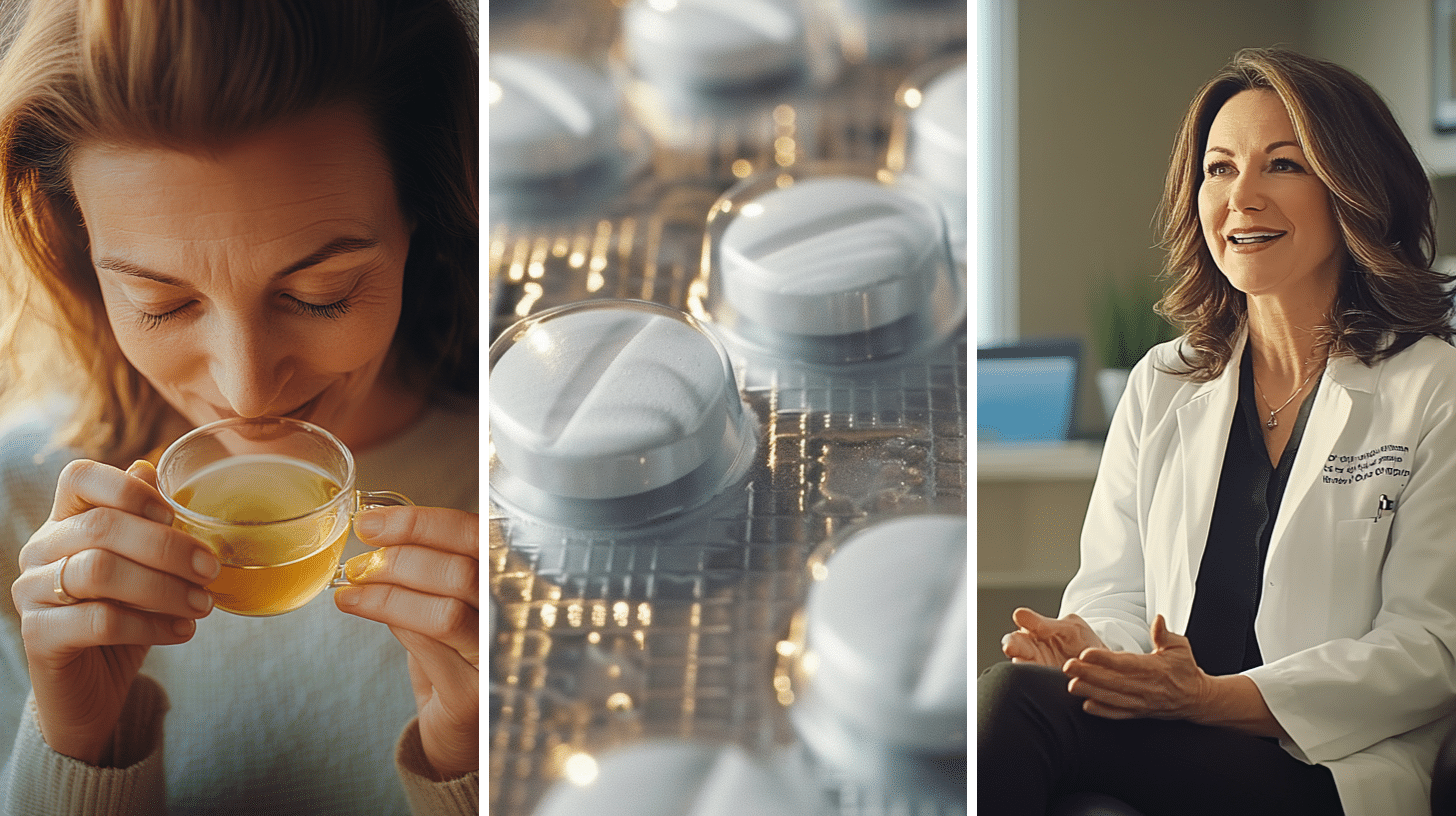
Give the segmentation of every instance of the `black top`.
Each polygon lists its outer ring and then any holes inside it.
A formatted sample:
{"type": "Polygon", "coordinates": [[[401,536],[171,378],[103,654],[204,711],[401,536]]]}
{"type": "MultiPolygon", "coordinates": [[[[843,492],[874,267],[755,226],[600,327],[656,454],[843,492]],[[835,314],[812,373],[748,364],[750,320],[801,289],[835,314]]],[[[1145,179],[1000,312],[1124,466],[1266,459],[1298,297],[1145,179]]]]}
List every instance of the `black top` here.
{"type": "Polygon", "coordinates": [[[1299,406],[1291,437],[1275,466],[1271,464],[1263,436],[1268,413],[1261,411],[1256,401],[1251,358],[1246,345],[1239,378],[1237,406],[1234,410],[1207,541],[1197,576],[1195,594],[1186,634],[1199,667],[1212,676],[1235,674],[1263,663],[1253,626],[1261,596],[1263,570],[1275,520],[1319,382],[1299,406]]]}

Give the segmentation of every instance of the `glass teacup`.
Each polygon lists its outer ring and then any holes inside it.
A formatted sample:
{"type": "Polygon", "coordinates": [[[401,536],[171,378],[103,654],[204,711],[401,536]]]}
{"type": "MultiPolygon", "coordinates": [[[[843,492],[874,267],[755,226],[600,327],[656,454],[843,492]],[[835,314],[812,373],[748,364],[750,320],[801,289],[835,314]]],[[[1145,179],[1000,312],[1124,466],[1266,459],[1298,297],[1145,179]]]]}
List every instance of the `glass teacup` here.
{"type": "Polygon", "coordinates": [[[223,564],[219,576],[207,587],[218,609],[240,615],[269,616],[296,610],[327,588],[347,584],[340,561],[354,514],[365,508],[413,504],[399,493],[355,490],[355,464],[351,451],[330,432],[309,423],[285,417],[227,418],[197,428],[172,443],[157,461],[158,487],[175,512],[174,527],[192,535],[211,548],[223,564]]]}

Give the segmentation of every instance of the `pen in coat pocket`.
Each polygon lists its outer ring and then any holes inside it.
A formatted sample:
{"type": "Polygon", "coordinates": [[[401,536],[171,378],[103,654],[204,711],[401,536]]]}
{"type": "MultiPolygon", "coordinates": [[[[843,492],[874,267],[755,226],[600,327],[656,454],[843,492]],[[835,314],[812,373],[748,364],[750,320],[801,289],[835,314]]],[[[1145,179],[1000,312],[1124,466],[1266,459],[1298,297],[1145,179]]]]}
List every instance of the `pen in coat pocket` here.
{"type": "Polygon", "coordinates": [[[1396,505],[1394,501],[1389,498],[1386,494],[1381,494],[1377,506],[1377,512],[1372,522],[1378,522],[1382,517],[1383,513],[1388,511],[1393,514],[1396,505]]]}

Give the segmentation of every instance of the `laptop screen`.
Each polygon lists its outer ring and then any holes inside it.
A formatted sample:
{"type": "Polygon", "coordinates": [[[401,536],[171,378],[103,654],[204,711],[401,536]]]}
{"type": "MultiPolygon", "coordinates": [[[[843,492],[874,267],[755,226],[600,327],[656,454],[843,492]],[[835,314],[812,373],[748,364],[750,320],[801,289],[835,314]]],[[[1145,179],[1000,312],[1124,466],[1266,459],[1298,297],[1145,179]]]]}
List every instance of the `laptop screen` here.
{"type": "Polygon", "coordinates": [[[1081,345],[1075,341],[1043,342],[978,350],[977,371],[977,442],[1013,442],[1066,440],[1073,434],[1073,414],[1081,345]]]}

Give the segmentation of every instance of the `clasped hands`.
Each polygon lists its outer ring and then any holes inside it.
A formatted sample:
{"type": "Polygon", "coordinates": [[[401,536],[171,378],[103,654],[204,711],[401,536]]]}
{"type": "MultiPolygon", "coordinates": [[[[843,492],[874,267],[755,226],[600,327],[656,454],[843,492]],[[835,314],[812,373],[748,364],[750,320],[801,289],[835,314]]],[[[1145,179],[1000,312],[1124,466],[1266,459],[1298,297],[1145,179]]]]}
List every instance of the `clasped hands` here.
{"type": "Polygon", "coordinates": [[[1073,613],[1059,619],[1048,618],[1026,608],[1018,608],[1011,617],[1019,628],[1002,639],[1002,651],[1015,662],[1026,662],[1060,668],[1069,679],[1068,691],[1084,699],[1083,708],[1089,714],[1112,719],[1144,718],[1198,720],[1207,712],[1215,696],[1214,678],[1198,668],[1187,638],[1169,631],[1161,614],[1156,616],[1150,627],[1153,651],[1147,654],[1110,651],[1085,621],[1073,613]]]}

